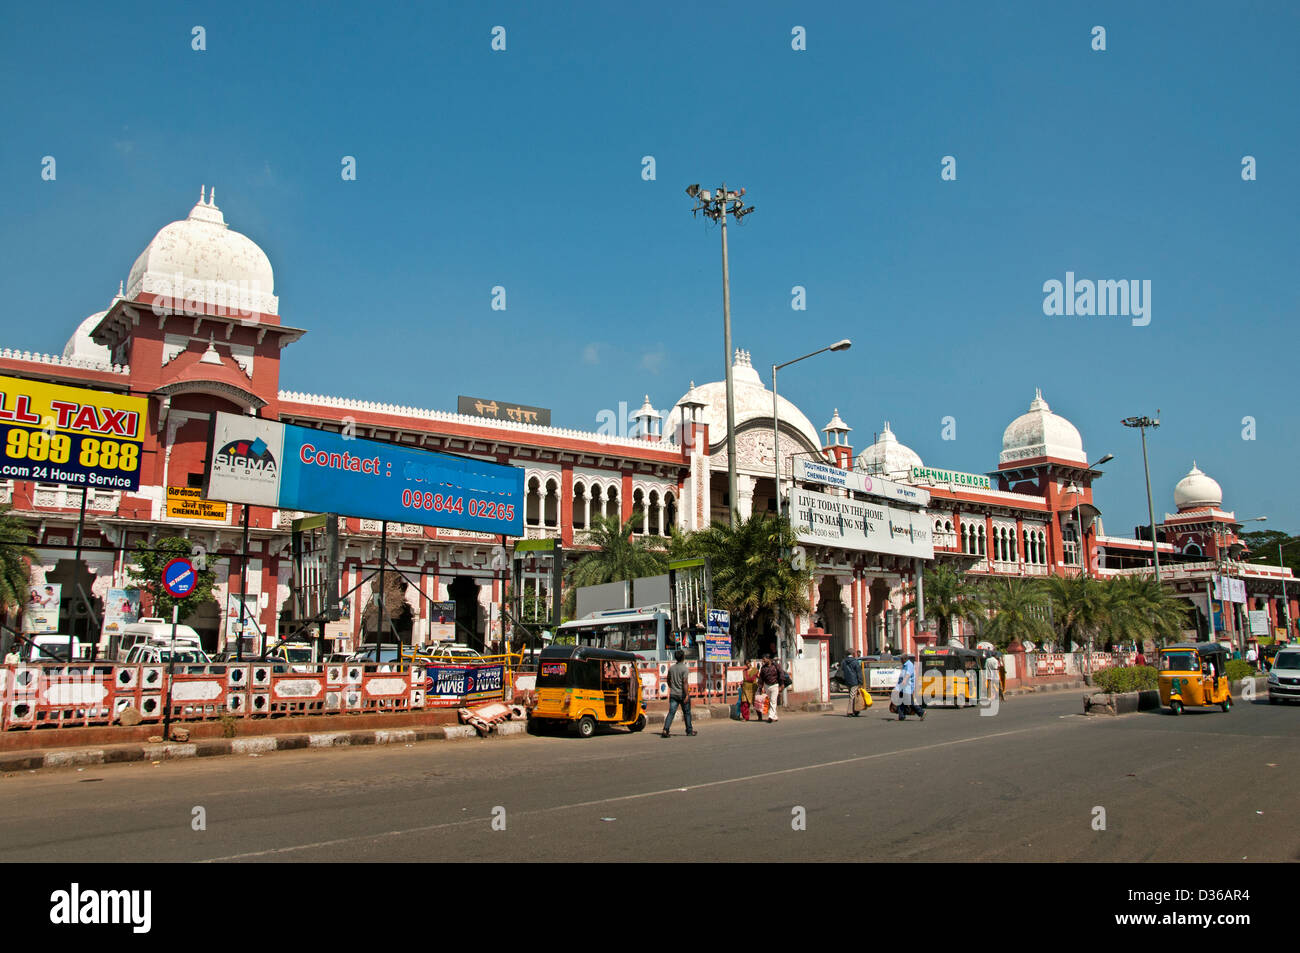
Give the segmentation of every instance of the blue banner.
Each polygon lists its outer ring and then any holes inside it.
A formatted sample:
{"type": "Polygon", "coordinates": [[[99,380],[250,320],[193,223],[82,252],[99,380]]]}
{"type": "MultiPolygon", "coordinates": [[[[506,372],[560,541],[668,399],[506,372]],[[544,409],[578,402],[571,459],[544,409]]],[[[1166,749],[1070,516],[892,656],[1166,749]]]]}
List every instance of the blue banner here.
{"type": "Polygon", "coordinates": [[[504,666],[500,664],[483,666],[467,665],[459,666],[433,665],[427,666],[425,690],[427,699],[454,699],[470,697],[498,696],[502,694],[504,666]]]}
{"type": "Polygon", "coordinates": [[[523,535],[524,471],[519,468],[349,437],[337,433],[219,412],[214,422],[205,498],[356,517],[411,523],[516,537],[523,535]]]}

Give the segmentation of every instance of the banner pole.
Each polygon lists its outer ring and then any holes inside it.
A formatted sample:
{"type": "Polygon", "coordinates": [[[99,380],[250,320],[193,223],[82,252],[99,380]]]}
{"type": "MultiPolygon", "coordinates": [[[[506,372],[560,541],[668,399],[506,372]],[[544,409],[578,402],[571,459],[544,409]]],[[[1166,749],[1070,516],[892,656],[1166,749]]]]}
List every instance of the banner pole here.
{"type": "Polygon", "coordinates": [[[237,650],[237,661],[242,662],[244,657],[242,652],[246,622],[247,597],[247,581],[249,530],[249,504],[244,504],[242,508],[242,531],[240,609],[239,626],[236,634],[237,650]]]}

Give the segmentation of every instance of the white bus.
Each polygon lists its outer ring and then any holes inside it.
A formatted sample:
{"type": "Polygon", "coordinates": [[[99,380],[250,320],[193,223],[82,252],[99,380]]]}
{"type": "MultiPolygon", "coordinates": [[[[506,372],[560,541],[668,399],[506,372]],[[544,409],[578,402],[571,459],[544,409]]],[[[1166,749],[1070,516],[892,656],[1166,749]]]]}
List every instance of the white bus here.
{"type": "MultiPolygon", "coordinates": [[[[596,612],[587,618],[563,623],[556,632],[554,644],[575,644],[631,652],[653,661],[671,661],[678,644],[672,629],[671,618],[666,606],[658,605],[632,609],[615,609],[596,612]]],[[[687,647],[687,658],[698,658],[698,645],[687,647]]]]}

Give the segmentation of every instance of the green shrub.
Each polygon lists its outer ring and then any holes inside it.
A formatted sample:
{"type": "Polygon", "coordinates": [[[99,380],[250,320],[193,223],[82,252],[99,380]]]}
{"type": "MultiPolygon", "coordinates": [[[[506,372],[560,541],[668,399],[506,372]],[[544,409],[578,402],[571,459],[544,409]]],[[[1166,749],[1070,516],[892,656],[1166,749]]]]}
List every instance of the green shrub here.
{"type": "Polygon", "coordinates": [[[1095,688],[1104,692],[1121,693],[1146,690],[1155,690],[1158,686],[1158,673],[1156,668],[1149,666],[1129,666],[1104,669],[1094,674],[1092,680],[1095,688]]]}
{"type": "Polygon", "coordinates": [[[1228,660],[1226,667],[1226,673],[1230,681],[1234,681],[1251,677],[1258,674],[1253,666],[1248,662],[1244,660],[1228,660]]]}
{"type": "Polygon", "coordinates": [[[219,721],[222,727],[222,736],[226,738],[233,738],[237,736],[238,732],[238,719],[229,713],[225,713],[220,716],[219,721]]]}

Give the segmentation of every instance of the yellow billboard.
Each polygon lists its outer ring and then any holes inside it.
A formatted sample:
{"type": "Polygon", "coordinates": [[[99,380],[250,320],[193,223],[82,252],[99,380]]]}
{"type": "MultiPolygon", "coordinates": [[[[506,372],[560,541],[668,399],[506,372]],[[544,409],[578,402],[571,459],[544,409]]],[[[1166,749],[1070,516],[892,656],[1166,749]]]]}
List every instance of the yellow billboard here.
{"type": "Polygon", "coordinates": [[[122,490],[138,490],[140,483],[141,454],[148,415],[147,398],[4,376],[0,376],[0,478],[122,490]]]}
{"type": "Polygon", "coordinates": [[[214,521],[226,521],[228,509],[226,504],[208,501],[202,497],[202,492],[200,488],[168,486],[166,512],[167,518],[200,519],[214,521]]]}

